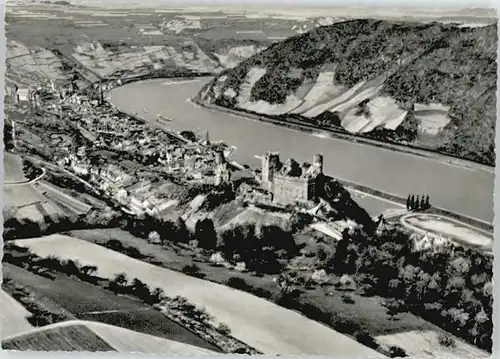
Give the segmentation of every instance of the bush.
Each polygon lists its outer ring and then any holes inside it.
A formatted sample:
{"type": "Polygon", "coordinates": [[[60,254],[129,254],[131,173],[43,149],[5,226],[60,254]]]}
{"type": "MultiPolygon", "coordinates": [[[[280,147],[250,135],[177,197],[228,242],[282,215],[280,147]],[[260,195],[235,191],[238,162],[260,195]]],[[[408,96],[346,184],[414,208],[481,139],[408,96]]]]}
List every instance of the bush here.
{"type": "Polygon", "coordinates": [[[122,273],[115,275],[114,279],[109,283],[108,288],[109,289],[115,293],[124,293],[126,288],[128,288],[128,279],[125,273],[122,273]]]}
{"type": "Polygon", "coordinates": [[[358,342],[376,350],[379,346],[375,339],[368,332],[364,330],[357,332],[354,333],[354,336],[358,342]]]}
{"type": "Polygon", "coordinates": [[[341,319],[334,323],[334,329],[342,333],[347,334],[352,334],[360,330],[360,326],[356,323],[348,319],[341,319]]]}
{"type": "Polygon", "coordinates": [[[124,249],[123,244],[119,241],[115,239],[111,239],[107,241],[105,246],[108,248],[119,252],[123,250],[124,249]]]}
{"type": "Polygon", "coordinates": [[[125,252],[129,256],[136,259],[142,259],[146,257],[145,255],[140,252],[137,248],[133,247],[128,247],[125,252]]]}
{"type": "Polygon", "coordinates": [[[342,301],[345,303],[350,304],[354,304],[355,302],[351,297],[347,295],[343,295],[342,297],[342,301]]]}
{"type": "Polygon", "coordinates": [[[244,279],[237,277],[232,277],[225,283],[230,287],[231,287],[235,289],[244,290],[242,291],[247,291],[252,288],[250,287],[252,286],[248,285],[244,279]]]}
{"type": "Polygon", "coordinates": [[[444,333],[440,333],[438,337],[438,341],[440,345],[445,347],[452,348],[456,346],[455,340],[449,335],[444,333]]]}
{"type": "Polygon", "coordinates": [[[406,357],[407,355],[405,351],[401,348],[397,346],[391,346],[389,349],[389,354],[391,358],[399,358],[406,357]]]}
{"type": "Polygon", "coordinates": [[[199,267],[193,264],[194,265],[187,265],[182,268],[182,272],[188,275],[196,277],[201,278],[205,277],[205,274],[201,273],[199,267]]]}
{"type": "Polygon", "coordinates": [[[223,323],[220,323],[217,329],[218,332],[224,335],[229,335],[231,331],[228,325],[223,323]]]}
{"type": "Polygon", "coordinates": [[[161,302],[165,297],[164,291],[161,288],[157,287],[151,292],[150,301],[151,304],[156,304],[161,302]]]}
{"type": "Polygon", "coordinates": [[[255,288],[251,290],[252,293],[257,296],[263,298],[268,299],[272,297],[272,292],[268,290],[261,288],[255,288]]]}
{"type": "Polygon", "coordinates": [[[238,354],[250,354],[248,350],[244,347],[239,347],[231,351],[231,353],[238,354]]]}
{"type": "Polygon", "coordinates": [[[36,307],[31,310],[36,310],[26,319],[35,327],[40,327],[59,322],[66,320],[65,316],[50,312],[46,310],[36,307]]]}

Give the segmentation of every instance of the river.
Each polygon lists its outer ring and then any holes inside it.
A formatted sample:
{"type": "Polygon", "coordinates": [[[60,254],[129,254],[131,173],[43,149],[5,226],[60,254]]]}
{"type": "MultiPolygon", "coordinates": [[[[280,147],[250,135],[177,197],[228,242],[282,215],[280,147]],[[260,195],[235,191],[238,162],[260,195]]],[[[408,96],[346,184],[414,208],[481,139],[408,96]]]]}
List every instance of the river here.
{"type": "Polygon", "coordinates": [[[260,162],[255,156],[270,150],[280,152],[282,162],[290,157],[300,161],[311,162],[314,153],[322,153],[324,157],[324,169],[326,174],[377,189],[384,192],[406,197],[409,193],[429,195],[432,204],[450,211],[491,223],[493,219],[493,209],[494,173],[446,164],[435,159],[431,159],[338,139],[319,137],[311,134],[213,111],[193,105],[188,99],[194,96],[210,78],[200,78],[186,81],[175,81],[163,79],[157,79],[131,83],[115,89],[109,93],[110,100],[117,108],[130,113],[137,112],[139,116],[158,125],[178,130],[194,130],[203,135],[208,129],[211,141],[223,140],[227,144],[237,146],[231,157],[239,162],[255,167],[260,166],[260,162]],[[159,124],[156,119],[158,114],[173,119],[167,124],[159,124]]]}

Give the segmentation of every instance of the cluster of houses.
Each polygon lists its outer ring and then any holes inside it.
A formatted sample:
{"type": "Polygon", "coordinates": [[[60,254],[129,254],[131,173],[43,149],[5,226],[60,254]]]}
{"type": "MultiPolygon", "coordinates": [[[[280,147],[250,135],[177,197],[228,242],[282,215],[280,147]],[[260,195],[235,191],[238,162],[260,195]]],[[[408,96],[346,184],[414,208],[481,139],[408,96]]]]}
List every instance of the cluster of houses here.
{"type": "MultiPolygon", "coordinates": [[[[94,99],[88,96],[69,92],[67,96],[53,86],[46,90],[54,93],[54,101],[43,102],[44,108],[49,109],[54,105],[54,120],[58,121],[63,119],[63,111],[69,110],[65,116],[69,125],[74,126],[79,134],[88,140],[91,144],[88,148],[77,141],[73,143],[69,138],[56,134],[50,136],[52,147],[58,150],[54,154],[58,166],[66,168],[87,181],[95,187],[120,204],[129,212],[139,215],[145,213],[152,215],[160,215],[173,204],[171,196],[163,190],[168,181],[157,180],[163,174],[170,174],[187,181],[220,185],[231,180],[231,172],[222,152],[215,145],[205,144],[190,141],[182,142],[180,136],[173,135],[135,120],[113,108],[99,105],[101,99],[94,99]],[[126,151],[130,156],[126,159],[117,155],[126,151]]],[[[33,91],[16,88],[14,94],[16,101],[32,101],[33,91]]]]}
{"type": "MultiPolygon", "coordinates": [[[[174,204],[174,203],[163,189],[168,181],[156,181],[147,178],[156,178],[155,173],[136,163],[126,164],[132,161],[117,161],[108,163],[104,160],[94,164],[85,147],[81,145],[76,152],[57,160],[58,165],[67,168],[76,174],[86,179],[98,189],[121,204],[128,211],[134,214],[139,215],[146,213],[155,216],[161,216],[164,211],[174,204]],[[141,170],[141,174],[134,170],[133,165],[141,170]]],[[[193,145],[180,146],[176,145],[167,145],[158,151],[158,164],[154,166],[156,171],[160,170],[166,173],[176,173],[186,180],[217,185],[230,181],[230,170],[221,152],[205,150],[201,147],[193,145]]]]}

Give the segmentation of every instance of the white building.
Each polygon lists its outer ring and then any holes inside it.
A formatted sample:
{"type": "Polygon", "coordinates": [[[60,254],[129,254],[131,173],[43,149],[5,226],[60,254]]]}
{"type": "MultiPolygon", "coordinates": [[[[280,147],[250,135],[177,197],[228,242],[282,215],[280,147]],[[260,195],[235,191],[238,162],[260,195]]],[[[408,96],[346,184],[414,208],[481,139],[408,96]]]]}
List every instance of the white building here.
{"type": "Polygon", "coordinates": [[[30,100],[30,93],[29,89],[25,88],[18,88],[16,92],[16,101],[19,102],[26,102],[30,100]]]}

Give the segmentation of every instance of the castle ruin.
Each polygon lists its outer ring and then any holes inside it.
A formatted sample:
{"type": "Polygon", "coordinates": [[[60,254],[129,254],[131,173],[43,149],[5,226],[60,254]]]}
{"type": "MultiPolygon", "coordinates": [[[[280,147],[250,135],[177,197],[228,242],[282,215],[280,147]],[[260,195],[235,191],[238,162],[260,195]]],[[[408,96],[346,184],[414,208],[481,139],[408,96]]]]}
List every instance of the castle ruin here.
{"type": "Polygon", "coordinates": [[[262,159],[261,186],[265,189],[273,194],[273,202],[284,205],[296,202],[305,203],[317,200],[319,191],[322,187],[323,175],[323,156],[319,154],[314,155],[312,165],[306,163],[300,164],[291,158],[284,163],[280,163],[279,152],[268,152],[262,159]]]}

